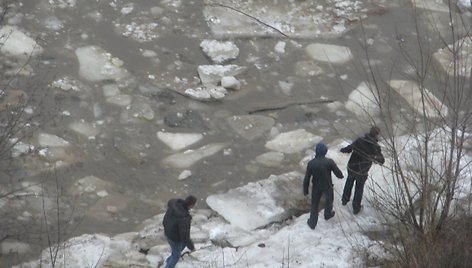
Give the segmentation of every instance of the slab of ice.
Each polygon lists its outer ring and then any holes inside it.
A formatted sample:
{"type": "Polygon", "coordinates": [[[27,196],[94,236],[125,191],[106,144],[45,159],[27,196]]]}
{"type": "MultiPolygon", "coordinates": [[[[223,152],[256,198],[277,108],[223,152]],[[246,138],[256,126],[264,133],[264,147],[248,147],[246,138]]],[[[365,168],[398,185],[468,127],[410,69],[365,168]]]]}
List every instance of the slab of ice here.
{"type": "Polygon", "coordinates": [[[278,135],[273,139],[267,142],[265,145],[266,148],[276,151],[289,154],[296,153],[308,148],[321,141],[322,137],[313,134],[308,132],[304,129],[299,129],[288,132],[282,133],[278,135]]]}
{"type": "Polygon", "coordinates": [[[209,84],[213,84],[215,85],[219,83],[224,76],[236,76],[244,72],[246,68],[241,66],[235,65],[200,65],[197,70],[201,81],[204,85],[209,84]]]}
{"type": "Polygon", "coordinates": [[[375,89],[370,86],[365,82],[361,82],[356,89],[349,94],[349,98],[345,105],[347,109],[359,116],[368,117],[372,117],[376,116],[380,114],[379,101],[378,103],[379,97],[375,89]]]}
{"type": "Polygon", "coordinates": [[[113,183],[112,185],[112,183],[99,178],[93,175],[89,175],[84,177],[80,179],[70,187],[68,191],[72,195],[79,195],[95,193],[102,192],[102,191],[111,192],[115,188],[113,183]]]}
{"type": "Polygon", "coordinates": [[[467,37],[456,41],[454,47],[460,48],[454,58],[451,45],[447,47],[440,49],[434,53],[434,57],[440,64],[447,73],[452,76],[454,75],[454,63],[456,66],[458,75],[470,78],[472,70],[472,39],[467,37]]]}
{"type": "Polygon", "coordinates": [[[17,29],[11,26],[3,26],[0,30],[0,52],[6,55],[10,56],[26,58],[30,56],[36,56],[42,53],[43,49],[36,41],[17,29]]]}
{"type": "Polygon", "coordinates": [[[93,138],[100,133],[100,129],[93,123],[86,122],[82,120],[82,121],[73,122],[69,124],[69,128],[77,133],[82,135],[89,139],[93,138]]]}
{"type": "Polygon", "coordinates": [[[280,152],[268,152],[266,153],[265,153],[256,157],[256,161],[266,166],[271,167],[279,167],[280,165],[284,159],[284,154],[280,152]]]}
{"type": "Polygon", "coordinates": [[[406,101],[417,113],[422,114],[424,108],[427,117],[438,118],[448,115],[448,108],[427,89],[425,88],[420,89],[420,87],[415,81],[399,80],[391,80],[390,85],[399,95],[403,97],[406,101]],[[424,98],[424,107],[423,102],[422,98],[424,98]]]}
{"type": "Polygon", "coordinates": [[[253,140],[262,136],[270,130],[274,125],[276,121],[272,118],[267,116],[257,115],[241,115],[235,116],[228,117],[227,121],[231,127],[236,133],[245,138],[249,140],[253,140]]]}
{"type": "Polygon", "coordinates": [[[221,86],[227,89],[232,89],[239,90],[241,86],[241,84],[239,80],[238,80],[233,76],[225,76],[221,78],[221,86]]]}
{"type": "Polygon", "coordinates": [[[349,28],[344,25],[351,25],[361,17],[365,17],[369,10],[361,1],[349,1],[329,0],[322,6],[318,1],[227,1],[221,0],[217,1],[205,0],[205,4],[203,13],[214,36],[221,38],[226,37],[276,36],[281,37],[286,36],[304,38],[331,37],[340,35],[349,28]]]}
{"type": "Polygon", "coordinates": [[[180,150],[185,148],[200,141],[203,137],[203,135],[199,133],[175,133],[163,132],[159,131],[158,133],[157,131],[157,137],[168,146],[173,150],[180,150]]]}
{"type": "Polygon", "coordinates": [[[319,61],[332,63],[339,64],[345,63],[353,58],[349,47],[334,45],[330,44],[314,43],[310,44],[306,47],[306,51],[309,56],[315,60],[319,61]]]}
{"type": "Polygon", "coordinates": [[[224,88],[225,87],[208,84],[207,86],[186,89],[184,93],[189,96],[195,99],[200,100],[222,99],[226,96],[227,92],[228,91],[224,88]]]}
{"type": "Polygon", "coordinates": [[[301,193],[301,183],[303,175],[297,172],[292,172],[276,176],[272,175],[267,179],[245,185],[241,187],[229,190],[227,193],[207,196],[206,202],[210,207],[233,225],[246,230],[253,230],[257,228],[265,226],[271,223],[281,221],[289,217],[293,216],[293,212],[299,210],[301,206],[300,204],[308,201],[301,193]]]}
{"type": "Polygon", "coordinates": [[[80,90],[82,86],[78,81],[71,77],[67,76],[60,78],[52,82],[51,85],[53,87],[59,88],[62,90],[67,91],[71,90],[76,91],[80,91],[80,90]]]}
{"type": "Polygon", "coordinates": [[[449,12],[449,8],[447,4],[442,1],[434,0],[411,0],[414,6],[418,7],[416,8],[426,9],[432,11],[445,12],[449,12]]]}
{"type": "Polygon", "coordinates": [[[37,139],[38,143],[40,147],[65,147],[70,145],[70,143],[62,138],[55,135],[42,132],[38,134],[37,139]]]}
{"type": "Polygon", "coordinates": [[[220,64],[227,61],[237,58],[239,54],[239,49],[233,42],[229,41],[208,40],[204,40],[199,44],[205,54],[214,62],[220,64]]]}
{"type": "Polygon", "coordinates": [[[110,97],[107,98],[106,101],[113,104],[124,107],[129,105],[132,101],[132,96],[125,94],[120,94],[122,95],[118,95],[110,97]]]}
{"type": "Polygon", "coordinates": [[[199,161],[204,158],[211,156],[223,149],[227,145],[223,143],[212,143],[207,145],[206,145],[194,150],[188,150],[184,152],[172,155],[164,159],[162,162],[162,165],[177,168],[189,168],[195,163],[199,161]]]}
{"type": "Polygon", "coordinates": [[[76,49],[75,53],[78,59],[80,67],[79,68],[79,74],[86,79],[90,81],[118,80],[127,76],[127,71],[123,67],[123,62],[119,59],[114,57],[103,49],[97,46],[87,46],[76,49]]]}

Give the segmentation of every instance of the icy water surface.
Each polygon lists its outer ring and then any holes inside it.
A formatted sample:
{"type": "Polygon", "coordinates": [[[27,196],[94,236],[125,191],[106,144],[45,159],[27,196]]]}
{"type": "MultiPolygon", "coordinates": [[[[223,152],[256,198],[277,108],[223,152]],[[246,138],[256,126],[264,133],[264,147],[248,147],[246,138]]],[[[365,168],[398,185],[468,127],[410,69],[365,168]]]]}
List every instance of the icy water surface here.
{"type": "MultiPolygon", "coordinates": [[[[414,29],[409,17],[411,8],[392,1],[375,5],[359,2],[341,2],[321,1],[316,5],[303,1],[254,1],[253,5],[232,1],[219,1],[220,5],[210,5],[209,1],[148,0],[124,1],[27,0],[11,3],[2,25],[13,25],[35,40],[45,50],[27,64],[34,75],[14,75],[13,84],[28,93],[36,88],[47,96],[41,97],[44,114],[38,114],[39,133],[53,134],[67,141],[71,146],[42,154],[37,151],[15,161],[13,171],[5,169],[2,183],[10,185],[32,185],[46,179],[45,189],[35,188],[34,194],[5,207],[12,220],[11,224],[18,220],[35,235],[22,236],[17,240],[35,242],[41,226],[30,226],[42,217],[44,208],[53,210],[59,199],[64,236],[103,232],[112,234],[131,230],[143,220],[162,211],[169,198],[194,194],[201,200],[199,206],[204,206],[206,196],[291,170],[304,171],[299,163],[310,148],[283,154],[283,160],[269,166],[256,160],[258,156],[271,151],[264,145],[279,133],[302,129],[319,136],[328,143],[336,139],[348,140],[363,132],[365,127],[344,105],[350,92],[365,80],[364,68],[366,60],[360,45],[365,37],[371,45],[372,61],[379,70],[388,72],[398,55],[394,45],[412,38],[414,29]],[[185,89],[201,87],[197,66],[214,64],[199,46],[204,39],[231,41],[239,48],[239,56],[224,63],[242,66],[246,70],[236,76],[241,85],[239,90],[229,90],[222,99],[199,100],[185,94],[185,89]],[[118,79],[91,79],[83,75],[83,69],[92,65],[79,63],[76,49],[97,47],[108,53],[126,73],[118,79]],[[350,47],[353,59],[345,63],[333,64],[314,60],[306,51],[307,46],[316,43],[350,47]],[[158,132],[203,134],[202,139],[182,150],[173,150],[156,136],[158,132]],[[187,166],[180,166],[168,158],[187,149],[200,150],[208,155],[187,166]],[[257,22],[257,18],[264,18],[283,31],[285,36],[257,22]],[[92,128],[93,138],[80,132],[87,127],[92,128]],[[184,180],[178,180],[184,170],[192,174],[184,180]],[[284,22],[284,16],[293,19],[292,26],[284,22]],[[240,15],[248,23],[235,23],[240,15]],[[358,21],[359,16],[364,18],[362,30],[358,21]],[[276,12],[271,16],[266,14],[267,10],[276,12]],[[56,86],[63,81],[64,87],[56,86]]],[[[40,150],[37,133],[25,141],[40,150]]],[[[19,225],[8,230],[14,237],[23,230],[19,225]]],[[[40,111],[39,99],[32,105],[34,113],[40,111]]]]}

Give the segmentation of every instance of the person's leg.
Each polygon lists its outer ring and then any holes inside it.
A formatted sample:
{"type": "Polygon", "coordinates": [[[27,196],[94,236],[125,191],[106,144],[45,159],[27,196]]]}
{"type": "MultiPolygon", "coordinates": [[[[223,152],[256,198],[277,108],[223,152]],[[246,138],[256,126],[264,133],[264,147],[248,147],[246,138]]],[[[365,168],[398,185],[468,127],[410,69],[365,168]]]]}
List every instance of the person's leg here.
{"type": "Polygon", "coordinates": [[[178,261],[179,261],[181,252],[185,247],[185,246],[183,243],[179,242],[172,241],[172,240],[166,237],[167,240],[171,248],[171,254],[166,260],[166,264],[165,268],[174,268],[178,261]]]}
{"type": "Polygon", "coordinates": [[[346,180],[342,196],[342,205],[346,205],[349,201],[351,197],[351,194],[353,186],[355,179],[354,174],[348,170],[348,176],[346,180]]]}
{"type": "Polygon", "coordinates": [[[335,212],[333,210],[333,190],[332,188],[324,192],[326,200],[325,206],[324,213],[325,220],[329,220],[331,218],[335,215],[335,212]]]}
{"type": "Polygon", "coordinates": [[[310,216],[307,223],[311,229],[315,229],[316,225],[317,225],[319,209],[319,204],[322,193],[321,191],[315,190],[316,191],[312,191],[312,196],[311,205],[310,216]]]}
{"type": "Polygon", "coordinates": [[[360,212],[361,208],[361,204],[363,196],[363,191],[366,179],[367,179],[367,176],[358,176],[356,179],[354,196],[353,201],[353,208],[354,214],[356,214],[360,212]]]}

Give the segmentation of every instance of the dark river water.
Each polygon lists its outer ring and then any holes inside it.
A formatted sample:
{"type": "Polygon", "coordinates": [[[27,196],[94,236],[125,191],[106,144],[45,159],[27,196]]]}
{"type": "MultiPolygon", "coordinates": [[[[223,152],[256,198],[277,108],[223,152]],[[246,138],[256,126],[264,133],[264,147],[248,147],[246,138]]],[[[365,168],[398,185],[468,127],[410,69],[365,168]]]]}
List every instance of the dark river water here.
{"type": "MultiPolygon", "coordinates": [[[[346,31],[339,35],[320,35],[289,38],[275,33],[265,36],[234,35],[221,38],[233,42],[239,49],[239,56],[229,63],[246,67],[245,72],[237,77],[242,83],[240,91],[230,91],[224,99],[208,101],[195,100],[184,94],[185,87],[196,85],[198,65],[213,64],[200,48],[200,42],[205,39],[216,39],[203,12],[205,1],[140,0],[120,1],[24,0],[11,2],[2,23],[15,25],[37,41],[45,51],[28,63],[33,75],[10,75],[4,79],[33,97],[34,117],[31,122],[38,129],[24,140],[32,144],[38,132],[45,132],[59,136],[70,142],[65,159],[45,160],[36,154],[18,158],[3,165],[1,183],[10,189],[17,189],[27,183],[40,185],[45,198],[30,196],[2,208],[2,237],[32,244],[31,256],[46,243],[46,233],[61,234],[60,240],[85,233],[100,233],[115,234],[134,230],[143,220],[162,212],[169,198],[191,194],[200,198],[199,206],[204,207],[207,196],[278,174],[295,170],[305,172],[299,161],[310,152],[304,151],[286,155],[279,165],[268,167],[256,162],[256,157],[269,151],[265,146],[273,133],[304,129],[323,138],[328,144],[336,140],[350,140],[367,129],[368,125],[360,122],[344,105],[350,92],[367,78],[366,68],[367,58],[362,43],[369,42],[369,58],[379,73],[393,76],[408,73],[405,62],[400,59],[399,43],[406,50],[414,52],[416,30],[412,16],[424,21],[430,16],[420,11],[414,16],[410,1],[390,1],[376,5],[364,3],[363,20],[346,20],[346,31]],[[118,84],[120,91],[150,105],[154,112],[152,121],[134,117],[125,108],[107,103],[102,88],[113,81],[88,81],[79,75],[79,64],[74,49],[90,45],[98,46],[122,60],[129,76],[118,84]],[[187,167],[193,175],[184,180],[176,179],[183,170],[163,165],[162,160],[175,153],[155,135],[160,131],[179,133],[202,133],[204,138],[192,150],[211,143],[224,143],[226,148],[187,167]],[[346,64],[315,63],[303,49],[310,43],[327,43],[350,47],[354,59],[346,64]],[[253,139],[241,136],[229,123],[232,116],[261,115],[274,120],[274,127],[253,139]],[[77,196],[72,194],[78,180],[92,175],[108,183],[108,201],[97,206],[98,198],[87,195],[77,196]],[[70,129],[69,123],[82,120],[100,125],[100,133],[93,139],[84,138],[70,129]],[[123,33],[134,22],[138,25],[158,24],[143,37],[150,40],[141,41],[123,33]],[[80,90],[65,91],[51,86],[52,81],[68,76],[79,84],[80,90]],[[282,40],[286,45],[284,54],[275,52],[274,46],[282,40]],[[116,206],[119,211],[111,216],[98,210],[116,206]],[[59,206],[59,214],[42,213],[46,210],[56,211],[59,206]],[[152,51],[152,57],[143,55],[145,51],[152,51]],[[189,83],[176,83],[176,77],[189,83]],[[281,84],[291,85],[285,90],[281,84]],[[63,227],[57,232],[57,223],[63,227]]],[[[435,35],[427,31],[434,27],[421,27],[433,50],[441,47],[435,35]]],[[[275,10],[285,1],[255,1],[275,10]]],[[[3,252],[5,258],[27,258],[3,252]]],[[[319,6],[334,5],[332,1],[320,1],[319,6]]],[[[3,69],[12,68],[16,63],[3,63],[3,69]]],[[[436,16],[440,22],[447,15],[442,13],[436,16]]],[[[233,1],[221,1],[229,6],[233,1]]]]}

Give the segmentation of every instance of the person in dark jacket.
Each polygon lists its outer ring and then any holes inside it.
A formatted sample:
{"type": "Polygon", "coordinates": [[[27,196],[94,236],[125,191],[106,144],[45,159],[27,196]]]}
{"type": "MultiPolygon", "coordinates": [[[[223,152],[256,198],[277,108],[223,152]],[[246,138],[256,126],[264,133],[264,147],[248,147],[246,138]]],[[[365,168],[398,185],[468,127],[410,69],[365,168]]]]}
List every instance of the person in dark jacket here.
{"type": "Polygon", "coordinates": [[[191,195],[184,200],[180,199],[172,199],[168,201],[168,207],[163,220],[164,230],[165,236],[171,248],[171,255],[166,260],[166,264],[165,268],[173,268],[179,260],[182,251],[186,246],[192,253],[195,249],[194,245],[190,237],[191,220],[192,218],[189,212],[189,210],[195,206],[197,199],[191,195]]]}
{"type": "Polygon", "coordinates": [[[308,162],[303,183],[303,192],[305,196],[308,195],[310,180],[312,181],[312,192],[310,216],[307,223],[311,229],[315,229],[318,220],[319,204],[322,195],[325,194],[326,201],[324,211],[324,217],[327,221],[335,215],[333,209],[333,187],[331,175],[332,171],[338,178],[343,179],[343,174],[341,171],[332,159],[325,157],[328,150],[325,144],[320,143],[316,145],[315,154],[315,158],[308,162]]]}
{"type": "Polygon", "coordinates": [[[342,198],[342,204],[345,205],[350,201],[351,194],[354,183],[355,183],[355,190],[352,205],[354,214],[358,214],[362,208],[361,203],[363,195],[363,191],[365,183],[368,177],[368,172],[371,167],[373,162],[383,165],[385,161],[384,157],[378,144],[378,136],[380,133],[380,129],[375,126],[371,128],[369,133],[366,133],[364,137],[357,138],[353,143],[339,150],[343,153],[352,153],[348,163],[348,176],[344,188],[342,198]]]}

